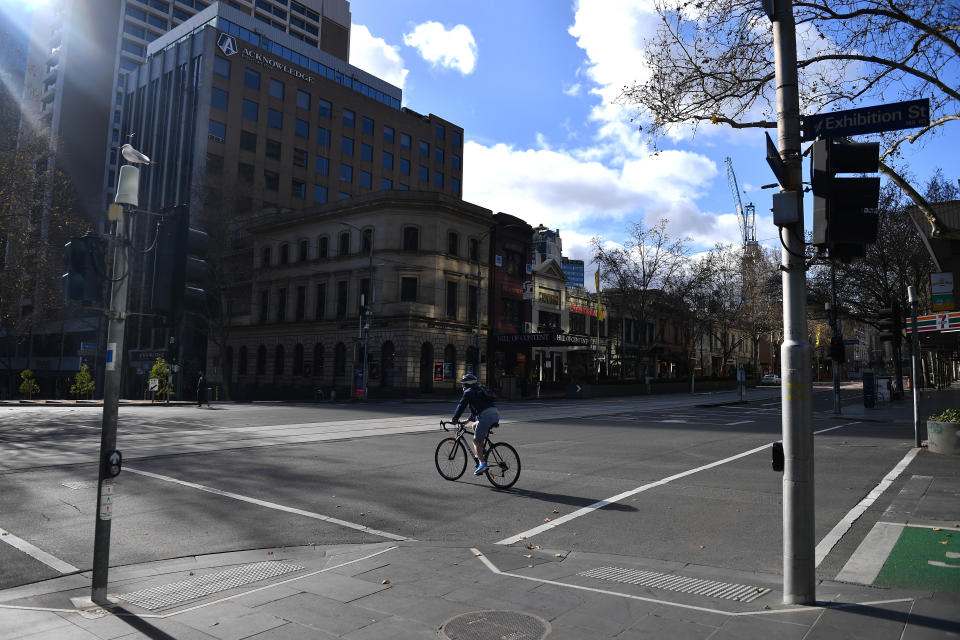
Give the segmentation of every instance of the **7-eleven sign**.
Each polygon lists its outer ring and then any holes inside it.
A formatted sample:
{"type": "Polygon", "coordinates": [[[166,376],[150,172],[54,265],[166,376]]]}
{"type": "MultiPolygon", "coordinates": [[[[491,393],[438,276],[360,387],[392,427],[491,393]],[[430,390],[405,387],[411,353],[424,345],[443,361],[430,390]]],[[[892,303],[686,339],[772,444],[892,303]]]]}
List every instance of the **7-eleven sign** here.
{"type": "MultiPolygon", "coordinates": [[[[960,330],[960,312],[945,312],[917,317],[917,327],[919,333],[937,331],[956,330],[960,330]]],[[[912,323],[911,318],[904,318],[904,327],[908,333],[912,333],[912,323]]]]}

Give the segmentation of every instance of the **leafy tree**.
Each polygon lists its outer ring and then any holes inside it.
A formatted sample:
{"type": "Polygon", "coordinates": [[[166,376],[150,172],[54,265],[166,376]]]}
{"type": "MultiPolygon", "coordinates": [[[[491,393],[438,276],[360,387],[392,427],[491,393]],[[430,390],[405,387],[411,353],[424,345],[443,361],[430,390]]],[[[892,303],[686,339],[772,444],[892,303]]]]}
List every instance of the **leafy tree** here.
{"type": "Polygon", "coordinates": [[[32,399],[32,395],[39,392],[39,386],[33,376],[33,371],[26,369],[20,373],[21,382],[19,386],[19,392],[24,395],[27,395],[28,399],[32,399]]]}
{"type": "Polygon", "coordinates": [[[156,397],[162,400],[166,400],[172,391],[169,387],[168,382],[170,371],[170,367],[164,358],[157,358],[150,371],[149,378],[157,378],[159,382],[159,389],[156,397]]]}
{"type": "Polygon", "coordinates": [[[83,364],[80,369],[75,375],[73,384],[70,389],[70,392],[75,395],[77,400],[83,397],[88,398],[95,388],[95,384],[90,373],[88,365],[83,364]]]}

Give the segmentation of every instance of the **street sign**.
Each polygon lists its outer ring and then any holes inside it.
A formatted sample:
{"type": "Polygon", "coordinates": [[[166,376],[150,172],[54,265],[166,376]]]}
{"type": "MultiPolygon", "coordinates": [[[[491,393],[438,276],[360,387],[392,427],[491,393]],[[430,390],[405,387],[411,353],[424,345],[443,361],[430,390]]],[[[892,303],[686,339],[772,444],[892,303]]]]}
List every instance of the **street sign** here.
{"type": "Polygon", "coordinates": [[[781,187],[788,188],[786,181],[786,168],[785,164],[782,160],[778,150],[769,133],[765,132],[766,142],[766,160],[781,187]]]}
{"type": "Polygon", "coordinates": [[[925,126],[929,124],[929,99],[916,100],[822,114],[803,116],[803,140],[808,141],[818,137],[834,138],[925,126]]]}

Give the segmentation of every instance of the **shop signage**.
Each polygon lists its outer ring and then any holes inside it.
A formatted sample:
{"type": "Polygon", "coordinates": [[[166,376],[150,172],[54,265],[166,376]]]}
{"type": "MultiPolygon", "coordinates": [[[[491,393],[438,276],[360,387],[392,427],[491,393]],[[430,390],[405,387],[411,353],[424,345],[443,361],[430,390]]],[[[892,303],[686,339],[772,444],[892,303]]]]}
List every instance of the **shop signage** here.
{"type": "Polygon", "coordinates": [[[315,81],[314,77],[305,74],[297,68],[290,66],[284,62],[263,55],[249,48],[244,48],[242,52],[243,57],[254,61],[263,66],[273,69],[277,69],[297,78],[305,81],[311,83],[315,81]]]}
{"type": "Polygon", "coordinates": [[[575,303],[571,303],[569,309],[572,313],[582,314],[594,317],[598,316],[597,315],[597,310],[581,305],[575,303]]]}
{"type": "Polygon", "coordinates": [[[502,334],[496,336],[496,344],[501,345],[566,346],[589,346],[592,339],[588,336],[575,335],[556,333],[521,333],[519,334],[502,334]]]}

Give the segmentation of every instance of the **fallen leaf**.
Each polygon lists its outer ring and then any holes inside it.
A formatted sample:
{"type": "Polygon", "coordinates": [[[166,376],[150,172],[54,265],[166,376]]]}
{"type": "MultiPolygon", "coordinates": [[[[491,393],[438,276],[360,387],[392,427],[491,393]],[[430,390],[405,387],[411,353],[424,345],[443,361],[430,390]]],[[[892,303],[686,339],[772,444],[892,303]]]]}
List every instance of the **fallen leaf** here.
{"type": "Polygon", "coordinates": [[[555,557],[562,558],[564,557],[563,554],[559,553],[557,553],[556,555],[555,553],[555,557]]]}
{"type": "Polygon", "coordinates": [[[390,584],[390,580],[389,579],[386,579],[382,580],[381,584],[390,584]]]}
{"type": "Polygon", "coordinates": [[[551,518],[547,517],[548,518],[544,518],[544,522],[550,522],[551,520],[551,518]]]}
{"type": "Polygon", "coordinates": [[[940,541],[940,544],[945,545],[949,544],[948,543],[948,541],[940,541]]]}
{"type": "Polygon", "coordinates": [[[475,557],[480,557],[484,554],[477,552],[479,553],[475,553],[475,557]]]}
{"type": "Polygon", "coordinates": [[[190,576],[194,576],[194,571],[193,573],[192,571],[187,574],[190,576]]]}
{"type": "Polygon", "coordinates": [[[556,507],[553,511],[553,513],[559,513],[559,509],[557,508],[556,507]]]}
{"type": "Polygon", "coordinates": [[[933,527],[932,531],[939,531],[942,529],[939,527],[933,527]]]}
{"type": "Polygon", "coordinates": [[[273,551],[269,551],[268,550],[267,555],[273,555],[274,552],[273,551]]]}
{"type": "Polygon", "coordinates": [[[534,548],[538,550],[542,550],[542,546],[540,545],[536,545],[534,548]]]}
{"type": "Polygon", "coordinates": [[[364,512],[360,512],[359,516],[360,515],[361,516],[365,516],[365,513],[364,512]]]}
{"type": "Polygon", "coordinates": [[[699,545],[700,550],[701,549],[703,549],[706,547],[703,545],[699,545]]]}
{"type": "Polygon", "coordinates": [[[532,564],[528,564],[527,566],[528,568],[532,568],[535,566],[532,564]]]}
{"type": "Polygon", "coordinates": [[[528,544],[524,546],[528,549],[532,549],[534,548],[533,545],[528,543],[528,544]]]}
{"type": "Polygon", "coordinates": [[[520,536],[520,538],[521,540],[526,539],[526,536],[520,536]]]}
{"type": "Polygon", "coordinates": [[[528,558],[532,558],[532,554],[524,554],[524,557],[528,558]]]}

